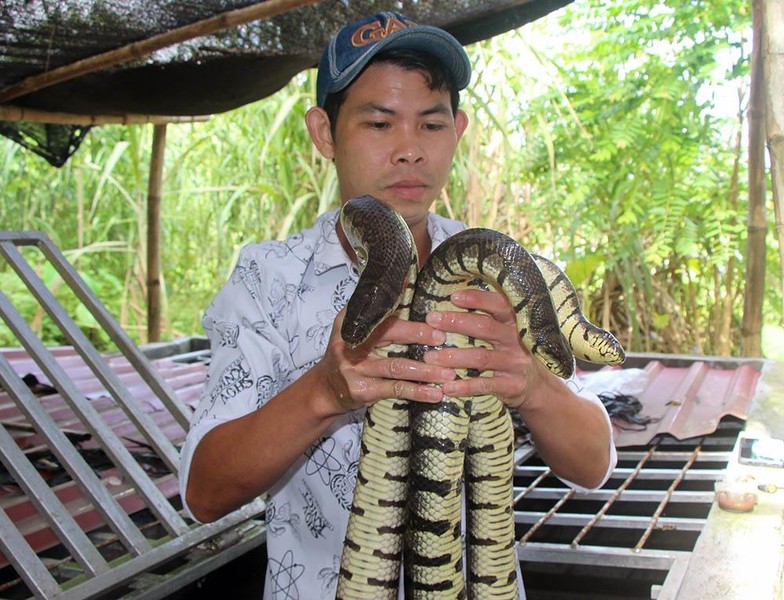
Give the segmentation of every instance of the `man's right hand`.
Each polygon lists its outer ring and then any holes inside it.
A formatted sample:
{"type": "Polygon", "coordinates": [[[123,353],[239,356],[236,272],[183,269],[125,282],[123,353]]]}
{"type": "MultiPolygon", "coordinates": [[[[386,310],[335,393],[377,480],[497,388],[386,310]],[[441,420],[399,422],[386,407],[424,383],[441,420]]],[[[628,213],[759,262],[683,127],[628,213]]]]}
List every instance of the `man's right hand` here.
{"type": "Polygon", "coordinates": [[[354,348],[349,347],[339,336],[345,309],[336,316],[326,353],[315,367],[332,393],[335,412],[342,413],[358,409],[385,398],[399,398],[416,401],[436,403],[444,397],[439,385],[454,380],[456,376],[454,369],[437,366],[398,356],[388,357],[382,349],[392,344],[421,344],[436,346],[445,343],[445,334],[424,323],[405,321],[392,317],[383,322],[364,343],[354,348]]]}

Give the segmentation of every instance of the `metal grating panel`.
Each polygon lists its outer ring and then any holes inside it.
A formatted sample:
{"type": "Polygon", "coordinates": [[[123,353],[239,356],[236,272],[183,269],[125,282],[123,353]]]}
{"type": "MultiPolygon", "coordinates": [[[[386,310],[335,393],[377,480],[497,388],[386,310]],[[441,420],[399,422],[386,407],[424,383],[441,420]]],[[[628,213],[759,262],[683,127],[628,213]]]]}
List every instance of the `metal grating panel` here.
{"type": "Polygon", "coordinates": [[[589,597],[593,599],[676,598],[693,549],[714,502],[714,484],[723,478],[743,421],[728,416],[711,435],[680,441],[670,436],[656,436],[650,445],[619,449],[619,463],[607,484],[596,492],[579,493],[565,487],[538,458],[530,446],[521,447],[516,454],[515,485],[515,518],[519,548],[529,600],[589,597]]]}
{"type": "Polygon", "coordinates": [[[261,499],[214,523],[199,527],[182,514],[178,493],[179,445],[183,440],[191,410],[188,405],[205,378],[204,365],[177,365],[163,359],[154,365],[136,347],[49,239],[34,232],[0,232],[0,255],[13,270],[46,315],[73,347],[47,348],[6,295],[0,291],[0,317],[24,349],[0,351],[0,462],[4,468],[0,499],[0,597],[62,599],[113,597],[158,598],[205,574],[230,558],[264,543],[266,530],[258,518],[265,506],[261,499]],[[101,355],[31,265],[43,263],[52,266],[83,307],[91,313],[117,348],[117,355],[101,355]]]}

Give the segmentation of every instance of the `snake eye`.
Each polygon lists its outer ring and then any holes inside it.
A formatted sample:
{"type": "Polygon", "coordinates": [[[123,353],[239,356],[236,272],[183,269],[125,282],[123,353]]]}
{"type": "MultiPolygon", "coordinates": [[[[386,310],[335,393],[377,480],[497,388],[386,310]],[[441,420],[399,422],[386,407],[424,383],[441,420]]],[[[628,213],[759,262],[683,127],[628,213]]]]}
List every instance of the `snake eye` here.
{"type": "Polygon", "coordinates": [[[368,259],[368,255],[366,250],[362,247],[355,247],[354,249],[357,255],[360,273],[364,269],[367,264],[368,259]]]}

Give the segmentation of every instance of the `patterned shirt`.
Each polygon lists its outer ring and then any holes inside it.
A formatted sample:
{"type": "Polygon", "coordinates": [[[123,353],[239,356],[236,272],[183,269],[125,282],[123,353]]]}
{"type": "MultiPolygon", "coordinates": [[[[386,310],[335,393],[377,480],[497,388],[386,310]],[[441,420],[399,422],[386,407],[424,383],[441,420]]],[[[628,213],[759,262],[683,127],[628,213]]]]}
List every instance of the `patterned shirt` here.
{"type": "MultiPolygon", "coordinates": [[[[211,344],[212,356],[209,375],[182,451],[180,487],[183,499],[193,452],[199,441],[215,426],[253,412],[311,368],[324,354],[334,318],[347,302],[356,285],[360,273],[339,242],[336,231],[338,210],[321,215],[311,228],[280,241],[261,242],[243,247],[233,274],[207,310],[202,322],[211,344]]],[[[359,457],[359,443],[364,411],[357,411],[341,416],[269,490],[266,512],[268,556],[264,600],[315,598],[334,598],[359,457]]],[[[427,222],[433,248],[466,226],[431,213],[427,222]]]]}

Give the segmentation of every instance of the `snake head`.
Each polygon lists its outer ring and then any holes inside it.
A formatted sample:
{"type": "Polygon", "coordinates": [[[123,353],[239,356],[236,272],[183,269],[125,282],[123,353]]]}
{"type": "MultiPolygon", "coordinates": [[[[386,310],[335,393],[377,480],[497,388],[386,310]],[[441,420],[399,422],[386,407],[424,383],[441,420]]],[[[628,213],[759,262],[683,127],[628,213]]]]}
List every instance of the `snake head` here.
{"type": "Polygon", "coordinates": [[[408,282],[415,277],[418,263],[414,241],[409,229],[402,217],[391,208],[370,195],[349,199],[344,205],[340,215],[341,226],[358,259],[361,274],[355,290],[348,302],[341,332],[342,339],[352,348],[364,342],[378,325],[395,311],[400,304],[408,282]]]}
{"type": "Polygon", "coordinates": [[[377,326],[396,310],[400,300],[401,290],[385,279],[377,280],[362,275],[354,293],[347,304],[345,317],[341,329],[341,336],[345,343],[353,348],[363,343],[377,326]]]}

